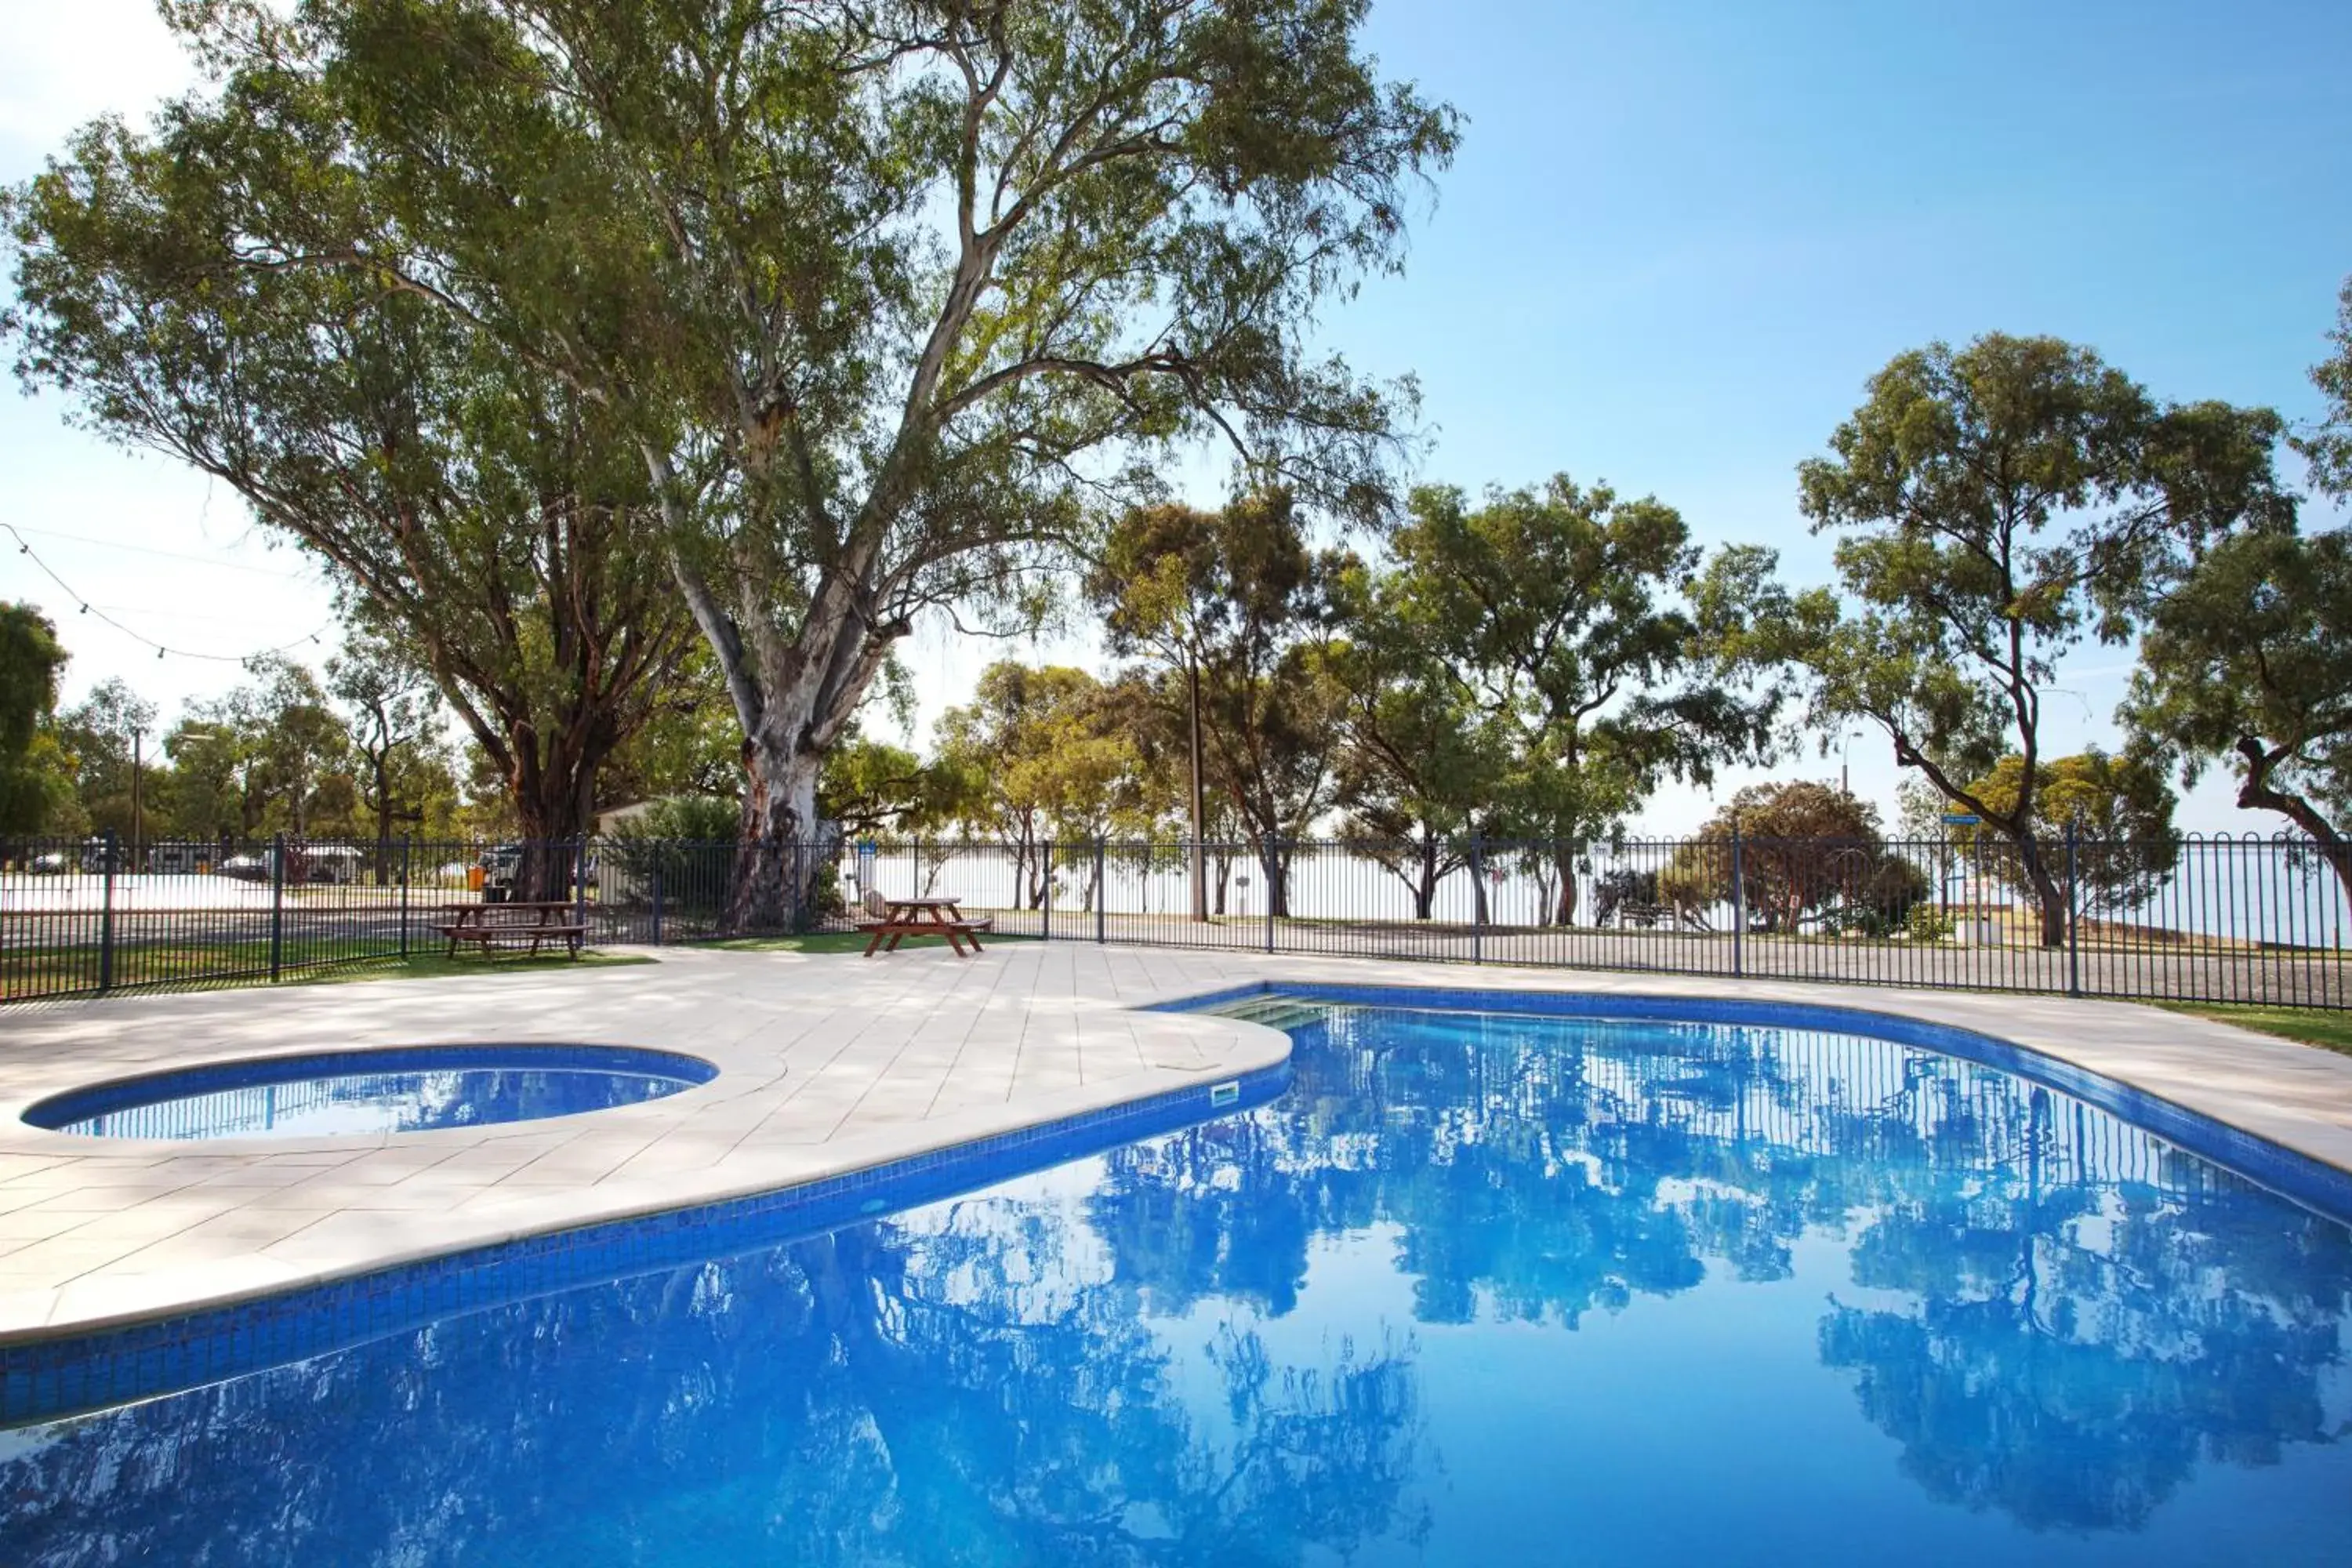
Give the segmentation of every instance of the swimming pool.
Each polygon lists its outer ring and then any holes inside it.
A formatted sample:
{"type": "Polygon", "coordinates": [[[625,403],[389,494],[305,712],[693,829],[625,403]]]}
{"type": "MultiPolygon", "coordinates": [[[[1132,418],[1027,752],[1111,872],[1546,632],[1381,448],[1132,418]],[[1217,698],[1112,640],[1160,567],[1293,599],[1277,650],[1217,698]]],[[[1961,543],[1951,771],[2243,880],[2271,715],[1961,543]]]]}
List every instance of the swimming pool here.
{"type": "Polygon", "coordinates": [[[660,1099],[712,1079],[718,1069],[706,1060],[678,1053],[606,1046],[483,1044],[377,1048],[215,1063],[80,1089],[40,1101],[23,1113],[31,1125],[84,1136],[192,1140],[383,1134],[550,1119],[660,1099]]]}
{"type": "Polygon", "coordinates": [[[1292,1032],[1291,1087],[1275,1102],[798,1241],[513,1301],[186,1393],[0,1436],[0,1537],[28,1564],[98,1561],[1287,1563],[2337,1563],[2351,1511],[2352,1230],[2056,1088],[1979,1062],[1831,1027],[1571,1017],[1258,996],[1234,1005],[1292,1032]]]}

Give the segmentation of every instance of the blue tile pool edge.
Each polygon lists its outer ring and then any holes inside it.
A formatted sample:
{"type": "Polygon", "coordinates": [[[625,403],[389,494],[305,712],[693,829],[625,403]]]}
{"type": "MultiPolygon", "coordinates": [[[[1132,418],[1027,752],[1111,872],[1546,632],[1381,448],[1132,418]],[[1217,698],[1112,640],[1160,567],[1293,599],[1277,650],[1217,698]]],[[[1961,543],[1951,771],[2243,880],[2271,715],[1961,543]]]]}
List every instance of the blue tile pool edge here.
{"type": "Polygon", "coordinates": [[[485,1041],[364,1047],[231,1058],[99,1080],[48,1095],[26,1106],[19,1116],[26,1124],[51,1131],[95,1117],[201,1094],[289,1083],[313,1078],[461,1069],[568,1070],[633,1072],[676,1079],[685,1089],[710,1082],[719,1074],[716,1064],[683,1052],[649,1047],[597,1044],[485,1041]]]}
{"type": "Polygon", "coordinates": [[[1137,1140],[1227,1118],[1272,1101],[1287,1087],[1292,1070],[1287,1059],[1271,1066],[750,1196],[557,1230],[182,1313],[81,1332],[28,1333],[0,1345],[0,1429],[45,1422],[187,1390],[348,1348],[449,1319],[553,1293],[773,1247],[1100,1152],[1137,1140]]]}
{"type": "Polygon", "coordinates": [[[1373,985],[1265,980],[1150,1005],[1146,1010],[1198,1012],[1265,994],[1345,1005],[1621,1020],[1805,1027],[1876,1037],[1987,1066],[2067,1095],[2149,1132],[2333,1221],[2352,1226],[2352,1172],[2038,1049],[1969,1028],[1851,1005],[1680,995],[1405,985],[1373,985]]]}

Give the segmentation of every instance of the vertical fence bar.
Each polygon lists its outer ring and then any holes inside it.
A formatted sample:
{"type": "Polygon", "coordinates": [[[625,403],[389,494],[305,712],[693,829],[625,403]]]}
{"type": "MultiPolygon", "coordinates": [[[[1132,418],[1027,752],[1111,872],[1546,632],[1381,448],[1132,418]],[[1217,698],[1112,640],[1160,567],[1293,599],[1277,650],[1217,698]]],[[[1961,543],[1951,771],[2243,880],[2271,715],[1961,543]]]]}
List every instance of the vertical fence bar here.
{"type": "Polygon", "coordinates": [[[664,900],[664,865],[667,856],[657,848],[651,860],[651,944],[658,948],[662,943],[664,900]]]}
{"type": "MultiPolygon", "coordinates": [[[[1094,844],[1093,869],[1097,888],[1106,884],[1105,873],[1107,862],[1107,837],[1098,837],[1094,844]]],[[[1096,901],[1096,940],[1098,945],[1107,942],[1107,920],[1106,900],[1098,896],[1096,901]]]]}
{"type": "Polygon", "coordinates": [[[1265,909],[1264,948],[1269,955],[1276,951],[1276,906],[1277,887],[1281,878],[1282,864],[1279,842],[1270,834],[1263,840],[1265,846],[1265,863],[1261,868],[1265,909]]]}
{"type": "Polygon", "coordinates": [[[281,977],[283,966],[283,931],[285,867],[285,835],[281,832],[273,837],[270,858],[270,875],[272,894],[269,946],[269,977],[274,984],[281,977]]]}
{"type": "Polygon", "coordinates": [[[2080,910],[2078,825],[2071,821],[2067,826],[2065,844],[2067,858],[2067,952],[2068,972],[2067,994],[2071,997],[2081,997],[2079,951],[2080,910]]]}
{"type": "Polygon", "coordinates": [[[587,906],[587,837],[583,834],[575,838],[572,870],[574,900],[574,923],[583,927],[583,942],[586,942],[587,906]]]}
{"type": "Polygon", "coordinates": [[[101,853],[102,897],[100,918],[100,939],[99,989],[101,994],[112,989],[114,975],[114,900],[117,858],[119,846],[116,833],[110,827],[104,832],[101,853]]]}
{"type": "Polygon", "coordinates": [[[1743,838],[1736,820],[1730,834],[1731,856],[1732,951],[1734,977],[1744,976],[1744,938],[1746,923],[1743,838]]]}
{"type": "Polygon", "coordinates": [[[1044,879],[1044,893],[1040,905],[1040,941],[1051,941],[1051,917],[1055,890],[1054,842],[1048,839],[1042,847],[1042,858],[1044,879]]]}
{"type": "Polygon", "coordinates": [[[1473,902],[1473,934],[1472,963],[1483,963],[1485,928],[1487,921],[1483,845],[1483,837],[1474,834],[1469,842],[1467,857],[1473,902]]]}
{"type": "Polygon", "coordinates": [[[402,854],[400,885],[399,953],[404,961],[411,955],[411,887],[413,879],[413,840],[404,834],[402,840],[402,854]]]}

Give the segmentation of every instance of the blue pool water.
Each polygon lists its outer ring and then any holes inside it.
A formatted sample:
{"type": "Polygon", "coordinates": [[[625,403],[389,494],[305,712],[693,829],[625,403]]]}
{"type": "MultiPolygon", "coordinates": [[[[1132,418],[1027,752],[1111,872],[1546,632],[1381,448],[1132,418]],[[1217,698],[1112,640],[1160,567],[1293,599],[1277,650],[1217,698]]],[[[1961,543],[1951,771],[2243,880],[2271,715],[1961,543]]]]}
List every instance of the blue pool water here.
{"type": "Polygon", "coordinates": [[[677,1053],[610,1047],[562,1045],[466,1045],[344,1052],[216,1064],[76,1090],[34,1105],[24,1118],[36,1126],[83,1135],[182,1140],[390,1133],[546,1119],[660,1099],[716,1077],[712,1064],[677,1053]]]}
{"type": "Polygon", "coordinates": [[[2078,1100],[1987,1066],[1844,1033],[1258,1002],[1297,1041],[1291,1087],[1274,1103],[793,1243],[509,1303],[165,1398],[0,1434],[0,1552],[9,1563],[1270,1564],[1724,1563],[2344,1563],[2352,1520],[2352,1230],[2078,1100]]]}

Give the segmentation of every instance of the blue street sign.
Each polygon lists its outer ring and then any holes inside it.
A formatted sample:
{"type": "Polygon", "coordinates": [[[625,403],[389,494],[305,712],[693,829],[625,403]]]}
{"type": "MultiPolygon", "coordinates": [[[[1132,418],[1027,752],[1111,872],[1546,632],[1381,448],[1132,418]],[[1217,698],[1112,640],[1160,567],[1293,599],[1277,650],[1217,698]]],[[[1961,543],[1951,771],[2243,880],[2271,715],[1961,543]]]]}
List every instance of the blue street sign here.
{"type": "Polygon", "coordinates": [[[1944,824],[1954,826],[1971,826],[1979,824],[1981,819],[1979,816],[1972,814],[1946,813],[1943,817],[1944,824]]]}

